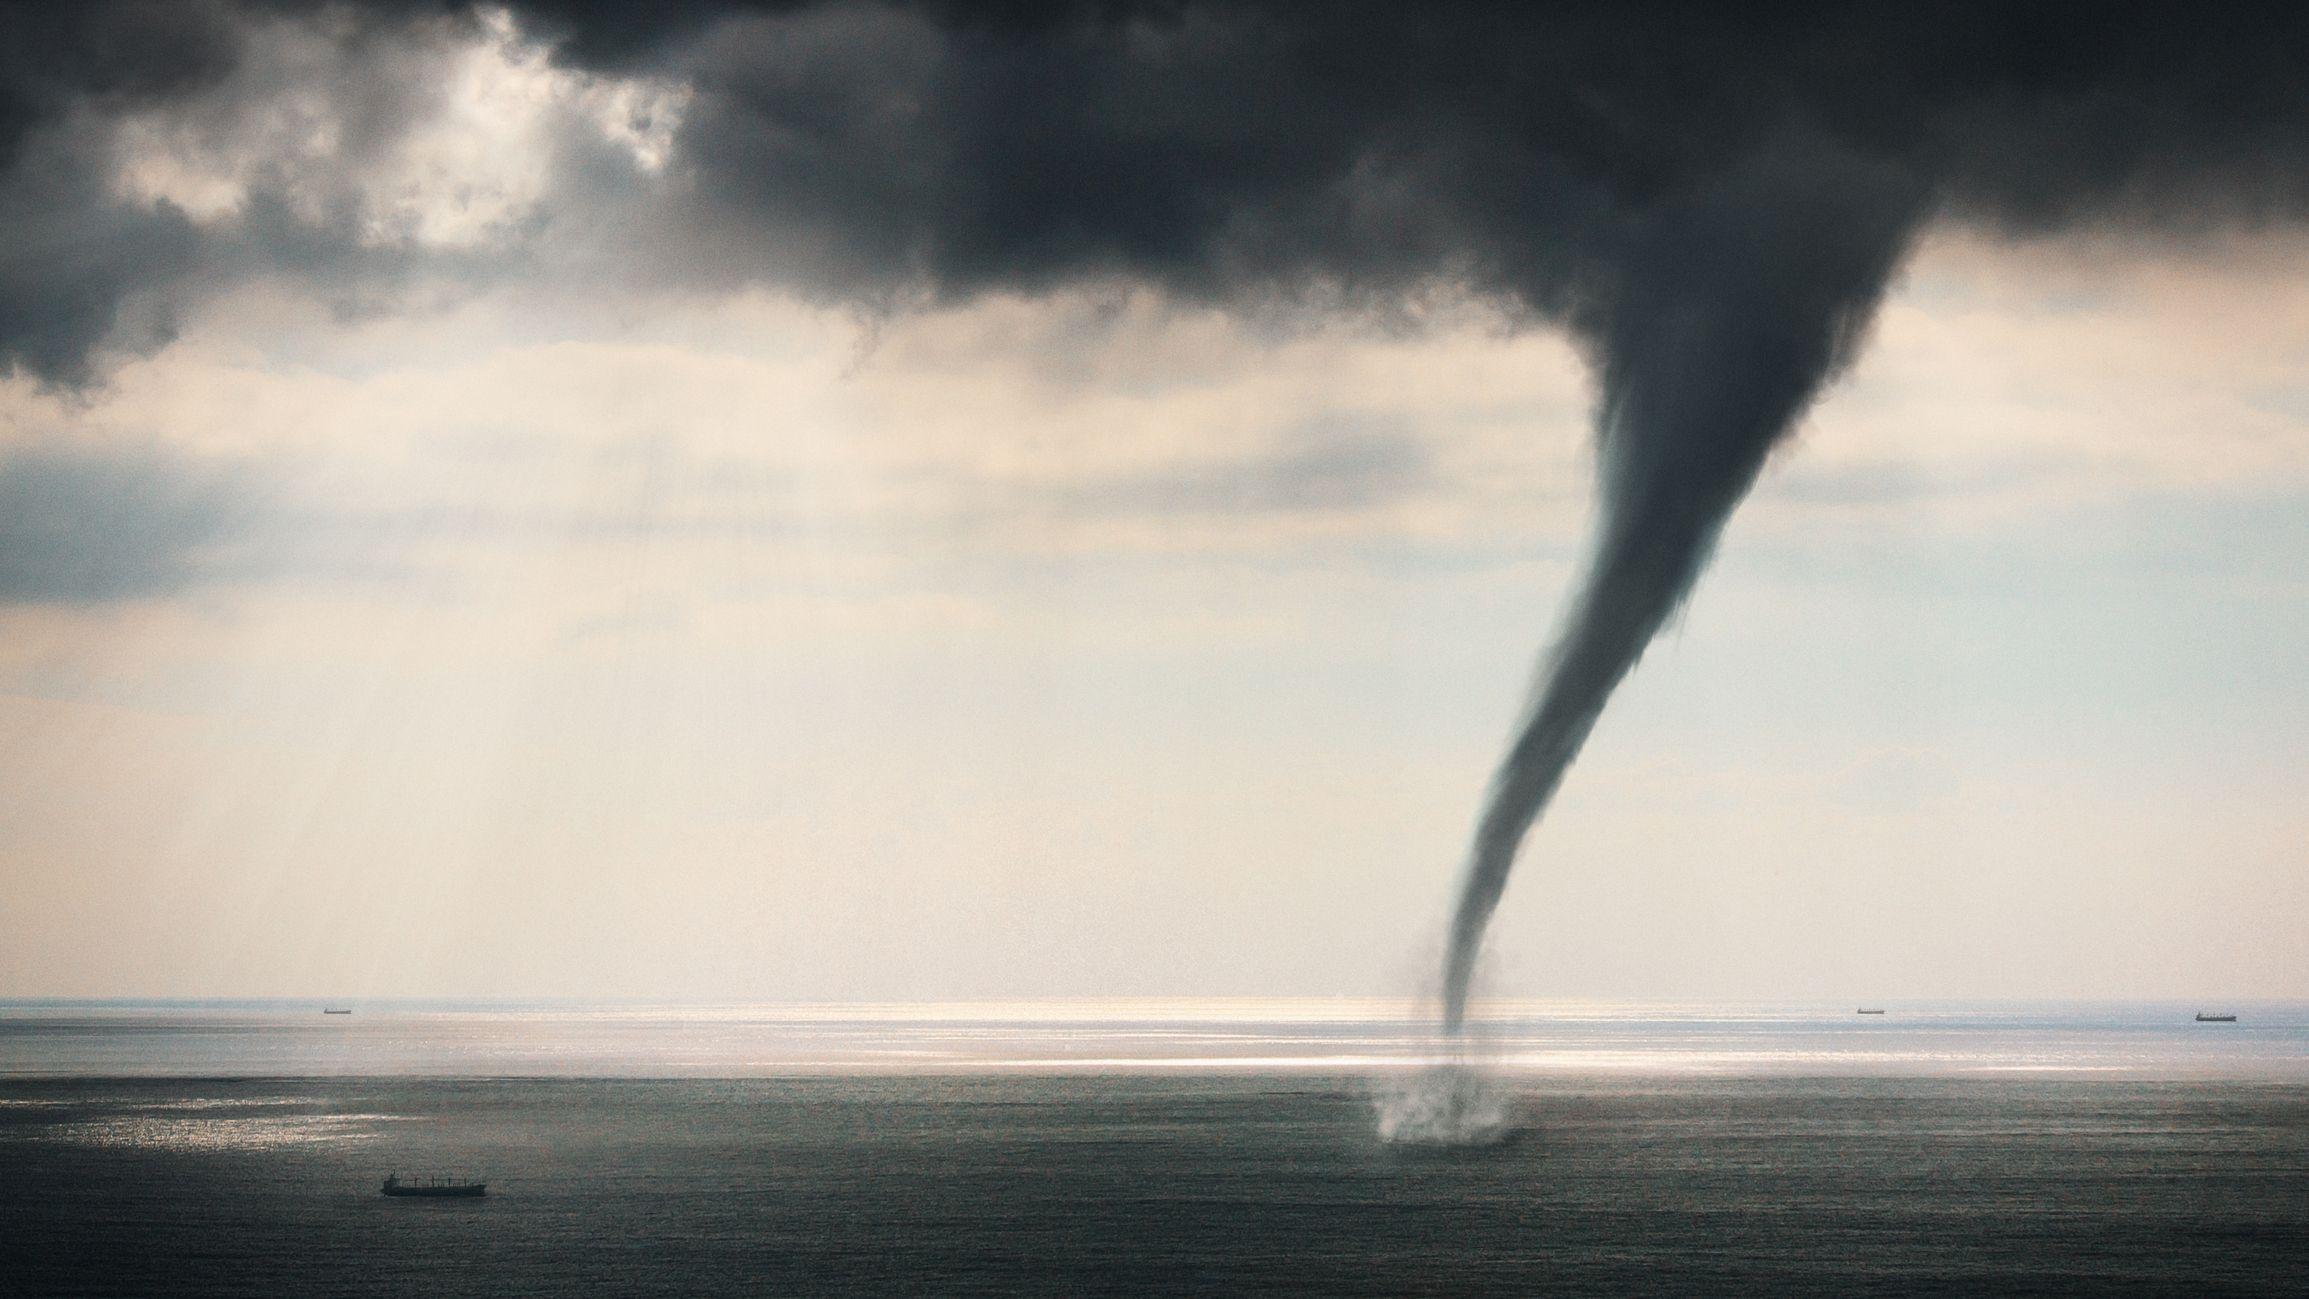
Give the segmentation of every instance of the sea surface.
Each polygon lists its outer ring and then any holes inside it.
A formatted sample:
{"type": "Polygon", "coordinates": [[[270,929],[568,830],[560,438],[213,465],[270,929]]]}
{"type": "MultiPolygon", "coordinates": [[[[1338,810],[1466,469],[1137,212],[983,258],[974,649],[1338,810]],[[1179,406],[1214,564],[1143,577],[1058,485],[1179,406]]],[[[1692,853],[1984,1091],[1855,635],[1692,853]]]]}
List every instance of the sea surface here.
{"type": "Polygon", "coordinates": [[[0,1003],[0,1295],[1411,1294],[2309,1294],[2309,1009],[2239,1005],[2237,1025],[2197,1025],[2188,1006],[1896,1007],[1863,1019],[1849,1007],[1518,1007],[1495,1013],[1468,1062],[1510,1114],[1497,1145],[1439,1148],[1380,1140],[1377,1116],[1436,1062],[1426,1023],[1394,1007],[1264,1003],[872,1008],[366,1004],[323,1018],[316,1003],[45,1003],[0,1003]],[[481,1201],[387,1200],[376,1189],[388,1171],[486,1177],[481,1201]]]}

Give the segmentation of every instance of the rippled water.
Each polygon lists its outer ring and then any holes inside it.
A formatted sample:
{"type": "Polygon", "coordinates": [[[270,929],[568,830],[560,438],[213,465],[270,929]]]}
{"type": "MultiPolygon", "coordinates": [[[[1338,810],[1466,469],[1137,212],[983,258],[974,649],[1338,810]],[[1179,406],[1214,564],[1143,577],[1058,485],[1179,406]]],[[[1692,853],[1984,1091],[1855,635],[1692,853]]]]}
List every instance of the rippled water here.
{"type": "Polygon", "coordinates": [[[1479,1100],[1499,1108],[1497,1142],[1446,1148],[1384,1142],[1378,1124],[1435,1053],[1420,1022],[1363,1008],[1169,1007],[906,1009],[369,1006],[324,1020],[312,1005],[10,1006],[0,1014],[0,1295],[1371,1294],[1689,1294],[2298,1293],[2309,1270],[2309,1090],[2301,1015],[2239,1006],[2239,1025],[2195,1025],[2185,1007],[1902,1010],[1856,1022],[1848,1009],[1539,1008],[1491,1022],[1479,1100]],[[387,1200],[376,1188],[388,1171],[486,1178],[484,1201],[387,1200]]]}
{"type": "Polygon", "coordinates": [[[2309,1261],[2309,1089],[2283,1084],[1936,1078],[1530,1077],[1514,1087],[1518,1135],[1500,1146],[1447,1151],[1389,1146],[1374,1138],[1366,1081],[1248,1073],[649,1080],[562,1079],[20,1080],[0,1085],[0,1292],[31,1295],[1096,1294],[2296,1293],[2309,1261]],[[392,1171],[461,1171],[491,1182],[482,1201],[386,1200],[376,1184],[392,1171]],[[210,1124],[214,1139],[184,1140],[185,1123],[210,1124]]]}

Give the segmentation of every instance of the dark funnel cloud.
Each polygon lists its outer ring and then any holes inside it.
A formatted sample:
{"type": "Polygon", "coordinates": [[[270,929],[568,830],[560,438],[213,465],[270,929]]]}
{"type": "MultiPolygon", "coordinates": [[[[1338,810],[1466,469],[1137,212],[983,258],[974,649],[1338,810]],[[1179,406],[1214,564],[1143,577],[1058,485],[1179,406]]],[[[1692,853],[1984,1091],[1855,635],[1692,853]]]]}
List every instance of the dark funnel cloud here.
{"type": "MultiPolygon", "coordinates": [[[[716,292],[756,285],[885,310],[1082,285],[1136,286],[1224,307],[1359,311],[1414,320],[1433,295],[1480,297],[1518,321],[1566,329],[1596,372],[1602,505],[1593,561],[1480,820],[1448,957],[1448,1019],[1458,1023],[1475,954],[1516,852],[1617,685],[1692,586],[1731,511],[1817,394],[1851,359],[1912,235],[1933,222],[2030,239],[2085,229],[2137,243],[2296,223],[2309,211],[2309,6],[2007,3],[1737,5],[1604,0],[1540,3],[1188,0],[826,2],[512,0],[515,23],[571,70],[678,85],[687,93],[667,165],[652,172],[573,138],[545,209],[500,248],[506,264],[606,285],[716,292]]],[[[426,98],[390,84],[425,63],[383,52],[471,29],[482,6],[445,0],[326,6],[284,0],[142,5],[20,6],[82,15],[8,24],[0,59],[0,205],[60,232],[84,215],[91,238],[38,265],[0,261],[0,363],[69,383],[139,287],[202,291],[291,262],[311,281],[360,281],[375,250],[285,221],[194,232],[166,208],[122,206],[89,152],[61,144],[155,102],[197,113],[226,84],[249,32],[297,23],[370,43],[317,93],[409,113],[426,98]],[[120,24],[170,36],[116,45],[101,36],[120,24]]],[[[1326,490],[1381,490],[1349,475],[1326,490]]],[[[452,274],[501,273],[478,258],[452,274]]]]}
{"type": "Polygon", "coordinates": [[[1600,526],[1594,557],[1528,716],[1496,776],[1481,816],[1450,933],[1444,980],[1444,1027],[1459,1030],[1485,926],[1501,897],[1521,842],[1555,791],[1613,691],[1696,581],[1727,518],[1823,383],[1849,361],[1922,208],[1923,196],[1909,178],[1865,163],[1808,153],[1764,157],[1718,186],[1651,211],[1628,232],[1622,278],[1588,336],[1599,374],[1600,526]]]}

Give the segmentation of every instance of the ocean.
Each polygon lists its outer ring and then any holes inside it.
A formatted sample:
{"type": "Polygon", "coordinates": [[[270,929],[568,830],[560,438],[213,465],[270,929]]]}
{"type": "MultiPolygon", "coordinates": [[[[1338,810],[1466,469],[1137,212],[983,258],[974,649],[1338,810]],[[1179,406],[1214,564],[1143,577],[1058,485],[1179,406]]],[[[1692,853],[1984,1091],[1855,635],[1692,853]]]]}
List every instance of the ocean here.
{"type": "Polygon", "coordinates": [[[1492,1016],[1472,1064],[1508,1114],[1498,1143],[1446,1148],[1381,1141],[1378,1118],[1435,1049],[1423,1022],[1390,1007],[1266,1003],[854,1008],[359,1004],[345,1017],[305,1003],[0,1003],[0,1295],[1413,1294],[2305,1294],[2309,1276],[2309,1008],[2235,1005],[2236,1025],[2197,1024],[2187,1006],[1898,1008],[1863,1019],[1849,1007],[1518,1007],[1492,1016]],[[391,1171],[487,1178],[480,1201],[386,1199],[377,1185],[391,1171]]]}

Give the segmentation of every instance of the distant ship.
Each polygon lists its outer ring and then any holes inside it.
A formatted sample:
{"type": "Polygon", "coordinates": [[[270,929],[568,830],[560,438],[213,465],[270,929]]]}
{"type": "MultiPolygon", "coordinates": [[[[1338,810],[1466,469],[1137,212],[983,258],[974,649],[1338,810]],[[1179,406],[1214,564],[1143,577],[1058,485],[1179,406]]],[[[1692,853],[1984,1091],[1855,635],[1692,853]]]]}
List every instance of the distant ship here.
{"type": "Polygon", "coordinates": [[[422,1178],[405,1182],[395,1173],[388,1176],[382,1184],[381,1195],[397,1197],[467,1198],[484,1197],[486,1182],[461,1182],[446,1178],[422,1178]]]}
{"type": "Polygon", "coordinates": [[[2200,1012],[2195,1015],[2196,1022],[2205,1023],[2236,1023],[2238,1017],[2234,1014],[2212,1014],[2200,1012]]]}
{"type": "Polygon", "coordinates": [[[1882,1015],[1886,1013],[1884,1009],[1878,1008],[1858,1008],[1855,1013],[1862,1015],[1882,1015]]]}
{"type": "Polygon", "coordinates": [[[326,1015],[349,1015],[353,1013],[350,1008],[325,1008],[321,1012],[326,1015]]]}

